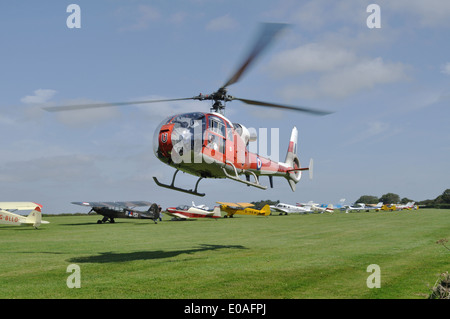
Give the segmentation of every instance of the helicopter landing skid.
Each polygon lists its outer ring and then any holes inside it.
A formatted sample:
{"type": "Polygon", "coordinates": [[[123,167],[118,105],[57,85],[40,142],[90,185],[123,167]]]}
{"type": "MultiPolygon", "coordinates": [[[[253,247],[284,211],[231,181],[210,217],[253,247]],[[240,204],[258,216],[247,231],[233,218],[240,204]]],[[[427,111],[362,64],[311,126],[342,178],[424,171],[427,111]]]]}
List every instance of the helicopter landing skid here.
{"type": "Polygon", "coordinates": [[[253,176],[255,180],[256,181],[252,182],[248,180],[242,180],[238,175],[237,170],[234,164],[226,159],[226,164],[229,164],[234,170],[234,176],[229,174],[227,171],[225,166],[222,168],[225,175],[229,178],[236,181],[246,184],[246,185],[256,187],[262,189],[267,189],[267,187],[259,183],[259,180],[255,173],[251,171],[245,171],[244,169],[244,173],[253,175],[253,176]]]}
{"type": "Polygon", "coordinates": [[[170,185],[159,182],[157,178],[155,177],[153,177],[153,178],[155,182],[158,186],[174,190],[202,197],[205,196],[205,193],[200,193],[197,191],[198,185],[201,179],[203,179],[203,177],[200,177],[197,181],[195,185],[195,189],[194,190],[190,189],[185,189],[174,186],[174,185],[176,174],[180,171],[177,169],[174,174],[172,179],[172,183],[170,185]]]}

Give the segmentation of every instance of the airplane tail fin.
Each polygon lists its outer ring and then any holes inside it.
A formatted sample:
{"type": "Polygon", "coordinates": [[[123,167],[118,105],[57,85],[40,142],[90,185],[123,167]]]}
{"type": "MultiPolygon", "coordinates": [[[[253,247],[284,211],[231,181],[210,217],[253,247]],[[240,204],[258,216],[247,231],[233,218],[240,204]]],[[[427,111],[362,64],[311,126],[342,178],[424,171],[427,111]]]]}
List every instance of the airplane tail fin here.
{"type": "Polygon", "coordinates": [[[38,206],[27,216],[26,221],[27,224],[32,224],[33,227],[37,228],[43,223],[49,223],[45,221],[42,221],[42,215],[40,206],[38,206]]]}
{"type": "Polygon", "coordinates": [[[222,217],[221,213],[220,206],[215,206],[213,212],[214,212],[213,216],[218,218],[222,217]]]}
{"type": "Polygon", "coordinates": [[[266,216],[270,215],[271,211],[270,206],[266,204],[261,210],[261,214],[265,216],[266,216]]]}
{"type": "Polygon", "coordinates": [[[285,162],[284,164],[290,167],[288,171],[287,179],[292,191],[295,191],[296,185],[301,179],[301,174],[303,170],[309,170],[310,179],[312,179],[312,170],[313,162],[311,158],[309,167],[305,168],[301,168],[299,159],[297,155],[298,129],[295,126],[292,130],[285,162]]]}
{"type": "Polygon", "coordinates": [[[326,208],[325,211],[332,213],[334,212],[334,208],[333,204],[329,204],[326,208]]]}

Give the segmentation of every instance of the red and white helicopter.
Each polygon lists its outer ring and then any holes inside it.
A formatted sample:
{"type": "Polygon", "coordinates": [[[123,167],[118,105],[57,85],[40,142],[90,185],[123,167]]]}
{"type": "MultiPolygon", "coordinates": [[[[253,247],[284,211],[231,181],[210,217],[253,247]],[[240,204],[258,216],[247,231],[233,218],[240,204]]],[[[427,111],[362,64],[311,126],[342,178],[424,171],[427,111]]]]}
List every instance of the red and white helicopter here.
{"type": "Polygon", "coordinates": [[[275,23],[264,23],[255,43],[247,57],[224,85],[212,94],[183,98],[126,102],[74,105],[55,107],[43,107],[48,111],[61,111],[85,109],[101,107],[141,104],[186,100],[213,101],[210,113],[200,112],[194,112],[169,116],[158,126],[154,134],[154,153],[162,162],[175,168],[171,184],[163,184],[154,176],[154,180],[159,186],[200,196],[206,195],[197,191],[200,180],[204,178],[226,178],[262,189],[267,189],[259,181],[259,176],[268,176],[272,188],[274,175],[286,178],[293,192],[301,177],[302,170],[309,170],[312,177],[312,159],[309,166],[302,168],[297,154],[297,142],[298,132],[296,126],[292,130],[285,162],[276,162],[249,151],[247,147],[249,142],[257,140],[243,124],[234,123],[224,116],[225,103],[236,100],[252,105],[285,109],[304,112],[316,115],[325,115],[329,112],[302,107],[278,104],[234,97],[227,94],[227,87],[237,82],[242,75],[261,53],[287,25],[275,23]],[[174,186],[176,175],[180,170],[198,177],[194,190],[174,186]],[[245,175],[245,179],[241,179],[241,175],[245,175]]]}

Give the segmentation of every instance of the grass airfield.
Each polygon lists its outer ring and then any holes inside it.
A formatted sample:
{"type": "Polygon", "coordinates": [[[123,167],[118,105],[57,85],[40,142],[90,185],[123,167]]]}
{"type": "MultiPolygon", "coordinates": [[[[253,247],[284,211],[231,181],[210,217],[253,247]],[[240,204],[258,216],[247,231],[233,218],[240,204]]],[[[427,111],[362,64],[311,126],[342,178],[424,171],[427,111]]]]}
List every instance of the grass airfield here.
{"type": "Polygon", "coordinates": [[[318,214],[258,217],[238,215],[232,218],[171,221],[167,215],[157,224],[147,220],[116,219],[116,223],[97,225],[98,215],[44,217],[51,223],[38,229],[0,225],[0,298],[45,299],[51,298],[78,299],[112,298],[205,299],[279,299],[283,298],[304,299],[312,298],[327,299],[425,299],[440,273],[450,270],[450,251],[435,242],[450,237],[450,210],[423,209],[415,211],[344,213],[336,210],[334,214],[318,214]],[[72,274],[66,270],[70,264],[79,265],[81,272],[81,288],[67,288],[66,280],[72,274]],[[371,274],[366,268],[375,263],[380,267],[381,288],[367,288],[367,279],[371,274]]]}

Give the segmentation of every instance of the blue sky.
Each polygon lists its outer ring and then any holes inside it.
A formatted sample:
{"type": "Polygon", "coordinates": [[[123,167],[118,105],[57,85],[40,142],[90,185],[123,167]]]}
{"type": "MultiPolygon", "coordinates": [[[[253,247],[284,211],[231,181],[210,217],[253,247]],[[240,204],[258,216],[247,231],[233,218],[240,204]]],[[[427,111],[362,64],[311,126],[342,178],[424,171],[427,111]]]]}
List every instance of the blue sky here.
{"type": "MultiPolygon", "coordinates": [[[[363,195],[380,196],[389,192],[417,200],[434,198],[450,187],[450,138],[448,121],[450,117],[450,45],[448,39],[450,28],[450,2],[444,0],[348,1],[224,1],[196,0],[174,1],[80,1],[23,1],[0,3],[0,36],[2,47],[0,55],[0,131],[1,135],[0,180],[3,201],[33,201],[41,203],[47,213],[77,212],[81,210],[70,201],[150,200],[167,207],[193,201],[213,206],[216,201],[252,201],[271,199],[293,204],[311,200],[321,203],[338,203],[342,197],[350,204],[363,195]],[[209,102],[194,101],[60,113],[51,113],[41,110],[42,105],[127,101],[158,98],[176,98],[212,93],[224,83],[240,62],[251,44],[260,22],[290,23],[290,27],[237,83],[229,87],[229,93],[237,97],[305,106],[333,111],[331,115],[320,117],[293,112],[251,107],[235,101],[227,105],[226,116],[232,121],[256,128],[279,128],[280,159],[284,159],[292,126],[299,128],[299,158],[304,165],[314,158],[314,180],[303,177],[293,193],[284,179],[274,179],[275,188],[264,191],[227,180],[201,180],[199,190],[208,194],[202,198],[160,188],[153,182],[152,175],[169,183],[173,170],[155,158],[152,149],[153,133],[158,123],[168,115],[186,111],[209,111],[209,102]],[[73,2],[81,7],[81,29],[68,29],[66,7],[73,2]],[[368,28],[366,7],[372,3],[380,5],[381,28],[368,28]]],[[[189,174],[179,174],[179,186],[191,188],[197,179],[189,174]]]]}

